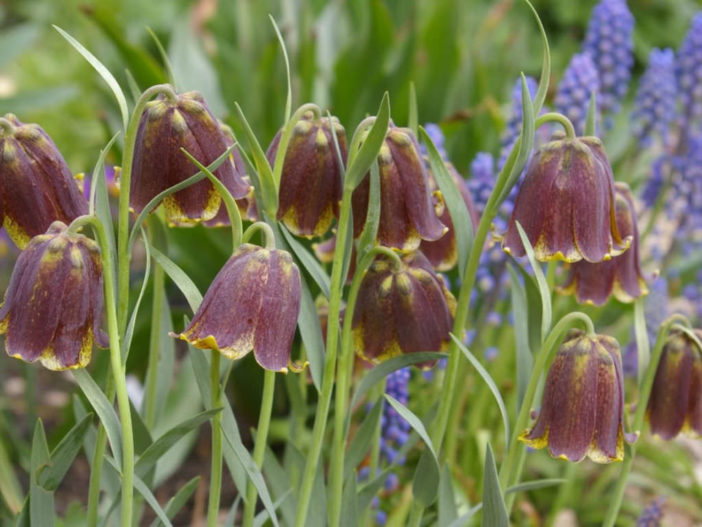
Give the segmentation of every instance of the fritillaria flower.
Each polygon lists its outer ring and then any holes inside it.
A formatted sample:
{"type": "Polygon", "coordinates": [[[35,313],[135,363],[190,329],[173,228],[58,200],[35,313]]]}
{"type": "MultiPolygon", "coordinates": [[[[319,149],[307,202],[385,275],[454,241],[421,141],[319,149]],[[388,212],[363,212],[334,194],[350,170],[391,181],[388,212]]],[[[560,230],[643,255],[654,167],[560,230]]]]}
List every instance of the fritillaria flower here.
{"type": "MultiPolygon", "coordinates": [[[[435,205],[439,205],[439,219],[449,230],[437,240],[433,241],[421,240],[420,249],[437,271],[447,271],[453,268],[457,261],[458,257],[457,244],[453,225],[448,208],[443,204],[440,193],[436,192],[438,188],[433,176],[429,170],[431,187],[434,191],[433,197],[435,205]]],[[[460,192],[469,214],[474,231],[477,227],[479,218],[476,206],[472,198],[466,182],[451,163],[446,162],[446,167],[460,192]]]]}
{"type": "Polygon", "coordinates": [[[0,219],[14,243],[20,248],[24,248],[32,237],[43,234],[55,220],[70,223],[73,219],[88,213],[88,205],[62,156],[51,139],[41,127],[35,124],[24,124],[11,114],[6,114],[2,120],[0,131],[0,219]]]}
{"type": "MultiPolygon", "coordinates": [[[[199,171],[181,150],[183,148],[204,165],[210,165],[232,144],[198,92],[187,92],[171,98],[162,96],[148,103],[139,123],[133,160],[130,200],[130,206],[137,212],[141,212],[150,200],[166,189],[187,179],[199,171]]],[[[168,221],[175,225],[191,225],[214,218],[220,208],[221,197],[209,180],[202,180],[163,199],[168,221]]],[[[225,162],[214,171],[214,175],[226,186],[236,200],[249,194],[250,186],[238,175],[233,162],[225,162]]]]}
{"type": "MultiPolygon", "coordinates": [[[[702,437],[702,351],[688,334],[679,330],[673,330],[665,343],[657,370],[648,404],[647,413],[652,433],[666,440],[674,439],[681,431],[702,437]]],[[[698,338],[702,340],[702,330],[693,331],[698,338]]]]}
{"type": "Polygon", "coordinates": [[[397,267],[388,257],[380,256],[371,265],[361,283],[354,311],[352,325],[355,351],[362,359],[375,364],[392,357],[405,353],[443,350],[449,341],[455,306],[455,299],[432,269],[431,265],[420,251],[403,256],[401,265],[397,267]]]}
{"type": "Polygon", "coordinates": [[[503,249],[514,256],[524,256],[525,250],[515,223],[520,222],[534,250],[536,259],[541,261],[560,260],[575,262],[583,259],[590,262],[600,262],[622,253],[631,243],[631,237],[622,238],[616,224],[614,205],[614,184],[612,170],[600,140],[594,137],[559,138],[546,144],[535,152],[527,168],[524,180],[517,195],[514,207],[503,242],[503,249]]]}
{"type": "Polygon", "coordinates": [[[610,337],[601,335],[588,335],[578,330],[573,330],[568,335],[558,351],[546,379],[541,410],[532,430],[524,432],[519,438],[529,446],[538,449],[547,447],[552,456],[576,462],[580,461],[586,456],[597,463],[606,463],[623,459],[625,437],[623,421],[624,400],[622,367],[618,341],[610,337]]]}
{"type": "MultiPolygon", "coordinates": [[[[377,159],[379,167],[380,183],[380,217],[377,237],[377,241],[380,245],[406,251],[412,251],[418,248],[421,240],[433,241],[439,239],[447,230],[437,216],[433,203],[428,175],[421,157],[418,143],[410,129],[397,127],[391,123],[377,159]]],[[[354,237],[360,236],[366,220],[370,188],[370,179],[368,174],[354,191],[352,199],[354,226],[354,237]]]]}
{"type": "Polygon", "coordinates": [[[300,273],[288,252],[243,243],[232,255],[214,279],[194,317],[182,333],[176,336],[198,348],[217,350],[230,359],[239,359],[253,350],[256,361],[264,368],[275,371],[284,371],[289,365],[291,348],[300,309],[301,289],[300,273]]]}
{"type": "Polygon", "coordinates": [[[30,362],[38,360],[48,369],[55,370],[82,368],[89,363],[94,342],[104,348],[109,343],[100,328],[103,306],[102,269],[98,245],[83,235],[67,233],[65,223],[53,222],[45,234],[33,237],[17,260],[0,312],[0,333],[5,334],[5,345],[8,355],[30,362]]]}
{"type": "MultiPolygon", "coordinates": [[[[339,204],[342,194],[342,184],[341,167],[335,146],[332,127],[336,136],[342,160],[345,164],[347,152],[345,130],[336,118],[316,117],[312,111],[307,111],[294,126],[284,159],[280,183],[277,219],[283,222],[290,231],[298,236],[315,237],[324,235],[329,229],[334,218],[339,216],[339,204]]],[[[272,166],[277,154],[281,133],[277,133],[269,147],[266,155],[272,166]]]]}
{"type": "Polygon", "coordinates": [[[648,293],[646,282],[640,267],[639,248],[639,236],[633,198],[627,184],[615,183],[615,211],[617,226],[621,237],[632,237],[631,247],[624,253],[609,260],[596,263],[592,263],[582,260],[572,264],[569,280],[561,291],[567,294],[575,293],[578,302],[599,305],[606,303],[610,295],[614,295],[619,301],[627,303],[633,302],[637,298],[648,293]]]}

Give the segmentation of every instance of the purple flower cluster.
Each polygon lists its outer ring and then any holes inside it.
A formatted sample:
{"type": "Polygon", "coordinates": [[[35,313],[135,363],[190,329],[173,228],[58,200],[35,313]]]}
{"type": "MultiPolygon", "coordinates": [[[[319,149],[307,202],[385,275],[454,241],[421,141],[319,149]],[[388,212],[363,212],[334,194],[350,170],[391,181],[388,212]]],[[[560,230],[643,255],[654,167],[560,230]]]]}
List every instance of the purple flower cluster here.
{"type": "Polygon", "coordinates": [[[468,187],[470,191],[479,213],[482,215],[495,183],[495,165],[493,155],[487,152],[478,152],[470,165],[470,177],[467,182],[468,187]]]}
{"type": "MultiPolygon", "coordinates": [[[[409,437],[410,425],[391,405],[385,403],[381,419],[381,437],[380,446],[381,454],[388,463],[404,463],[404,459],[398,456],[398,451],[407,441],[409,437]]],[[[385,392],[404,405],[408,405],[409,394],[410,368],[402,368],[387,376],[385,392]]]]}
{"type": "Polygon", "coordinates": [[[680,98],[682,103],[682,111],[681,115],[683,128],[687,133],[693,135],[700,132],[700,127],[702,123],[702,13],[697,13],[693,19],[692,24],[685,38],[678,51],[676,66],[676,71],[680,98]]]}
{"type": "MultiPolygon", "coordinates": [[[[448,155],[445,146],[445,137],[439,125],[432,123],[428,123],[423,126],[425,130],[431,139],[439,154],[444,161],[448,161],[448,155]]],[[[422,155],[426,155],[426,150],[423,144],[421,144],[422,155]]]]}
{"type": "Polygon", "coordinates": [[[625,0],[601,0],[593,9],[583,45],[584,51],[590,56],[595,67],[599,80],[599,90],[597,94],[599,100],[599,107],[603,114],[615,114],[619,109],[621,100],[626,93],[633,63],[633,37],[634,19],[628,8],[625,0]]]}
{"type": "MultiPolygon", "coordinates": [[[[517,78],[512,91],[512,104],[511,111],[501,138],[501,146],[498,164],[498,170],[501,170],[504,165],[511,150],[521,131],[522,115],[522,89],[521,78],[517,78]]],[[[538,89],[538,82],[533,78],[527,75],[526,80],[531,99],[534,98],[538,89]]]]}
{"type": "Polygon", "coordinates": [[[581,53],[573,56],[558,87],[555,102],[555,109],[569,118],[573,124],[578,135],[584,132],[590,97],[593,92],[598,94],[597,104],[599,108],[603,107],[599,98],[600,82],[595,64],[588,53],[581,53]]]}
{"type": "Polygon", "coordinates": [[[647,506],[637,520],[636,527],[660,527],[664,514],[663,507],[666,499],[662,497],[658,497],[647,506]]]}
{"type": "Polygon", "coordinates": [[[675,100],[677,89],[675,73],[675,58],[672,49],[656,49],[651,51],[647,68],[640,80],[635,102],[635,107],[632,117],[633,132],[644,147],[649,146],[652,141],[654,133],[658,133],[664,142],[667,142],[669,126],[675,117],[675,100]]]}

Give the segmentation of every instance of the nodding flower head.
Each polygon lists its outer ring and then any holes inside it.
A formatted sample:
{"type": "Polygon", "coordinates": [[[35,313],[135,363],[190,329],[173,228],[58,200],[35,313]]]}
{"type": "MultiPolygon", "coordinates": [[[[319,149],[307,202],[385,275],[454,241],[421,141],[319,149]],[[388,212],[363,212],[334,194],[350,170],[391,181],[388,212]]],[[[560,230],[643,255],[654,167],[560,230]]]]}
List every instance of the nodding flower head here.
{"type": "Polygon", "coordinates": [[[103,296],[102,268],[99,248],[95,242],[81,234],[69,234],[65,224],[57,221],[53,223],[45,234],[34,236],[19,257],[13,271],[0,313],[0,333],[6,334],[5,345],[8,355],[30,362],[38,361],[53,371],[86,367],[90,360],[94,343],[106,348],[108,342],[100,327],[104,302],[103,296]]]}
{"type": "Polygon", "coordinates": [[[24,248],[32,237],[45,233],[54,221],[69,223],[77,217],[88,213],[88,205],[59,150],[51,139],[39,125],[22,123],[12,114],[6,114],[2,120],[0,131],[0,222],[6,229],[13,242],[20,248],[24,248]]]}
{"type": "Polygon", "coordinates": [[[523,256],[525,252],[516,224],[520,223],[534,249],[535,256],[539,261],[562,260],[568,262],[583,260],[594,262],[605,260],[622,253],[631,244],[632,236],[622,238],[617,226],[614,205],[614,184],[612,170],[601,141],[594,137],[580,137],[559,139],[549,142],[535,152],[527,168],[524,180],[517,194],[514,207],[503,242],[503,249],[516,256],[523,256]]]}
{"type": "MultiPolygon", "coordinates": [[[[198,169],[180,149],[183,148],[204,165],[208,165],[217,159],[231,144],[217,120],[210,111],[202,96],[197,92],[188,92],[169,97],[160,96],[147,104],[138,127],[133,160],[130,201],[130,205],[138,214],[159,193],[187,179],[197,173],[198,169]]],[[[221,206],[221,197],[209,180],[202,180],[163,199],[168,221],[175,225],[191,225],[214,218],[221,206]]],[[[233,163],[225,161],[214,171],[214,175],[229,189],[235,199],[245,198],[251,187],[237,173],[233,163]]]]}
{"type": "Polygon", "coordinates": [[[585,335],[582,331],[572,330],[560,347],[546,378],[541,409],[533,428],[523,433],[520,438],[530,447],[539,449],[547,447],[551,456],[575,462],[581,461],[586,456],[599,464],[622,460],[624,455],[624,441],[632,439],[624,433],[624,398],[621,359],[618,342],[611,337],[600,335],[585,335]]]}

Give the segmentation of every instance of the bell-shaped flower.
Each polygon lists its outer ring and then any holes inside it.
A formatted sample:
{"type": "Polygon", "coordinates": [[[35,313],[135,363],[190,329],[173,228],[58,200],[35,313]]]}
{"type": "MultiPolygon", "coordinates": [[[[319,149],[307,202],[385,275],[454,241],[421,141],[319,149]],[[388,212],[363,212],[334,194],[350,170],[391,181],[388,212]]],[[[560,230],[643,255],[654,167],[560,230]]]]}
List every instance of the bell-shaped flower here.
{"type": "MultiPolygon", "coordinates": [[[[673,330],[666,340],[655,376],[647,409],[647,415],[651,428],[651,432],[666,440],[674,439],[681,431],[702,437],[702,351],[694,340],[685,331],[673,330]]],[[[693,331],[698,338],[702,340],[702,330],[693,331]]]]}
{"type": "Polygon", "coordinates": [[[243,244],[232,255],[214,279],[192,320],[182,333],[176,336],[198,348],[217,350],[230,359],[239,359],[253,350],[256,361],[264,368],[275,371],[284,371],[290,363],[291,346],[295,333],[301,298],[301,283],[300,274],[289,253],[281,250],[265,248],[249,244],[243,244]]]}
{"type": "Polygon", "coordinates": [[[600,262],[622,253],[631,243],[631,237],[622,238],[616,224],[614,205],[614,184],[612,170],[601,141],[595,137],[553,139],[535,152],[527,168],[524,180],[519,189],[503,243],[504,250],[515,256],[524,256],[525,252],[516,224],[520,223],[534,249],[536,259],[541,261],[560,260],[575,262],[583,259],[590,262],[600,262]]]}
{"type": "MultiPolygon", "coordinates": [[[[342,194],[342,170],[334,141],[333,132],[336,136],[342,161],[346,162],[347,151],[345,130],[337,118],[315,117],[313,111],[303,113],[302,117],[294,126],[284,159],[280,182],[277,219],[283,222],[290,231],[298,236],[315,237],[324,235],[329,229],[333,220],[339,216],[339,204],[342,194]]],[[[282,132],[278,131],[266,153],[269,162],[273,165],[278,149],[282,132]]]]}
{"type": "Polygon", "coordinates": [[[615,183],[615,213],[618,230],[623,238],[632,237],[631,247],[622,254],[605,261],[594,263],[583,260],[572,264],[568,281],[560,291],[566,294],[575,293],[576,298],[579,303],[591,303],[595,305],[603,305],[612,294],[618,300],[625,303],[633,302],[637,298],[648,293],[646,281],[640,266],[639,245],[639,237],[636,214],[632,196],[628,186],[623,183],[615,183]]]}
{"type": "Polygon", "coordinates": [[[45,233],[54,221],[69,223],[76,218],[88,213],[88,205],[70,171],[64,159],[51,139],[41,127],[35,124],[23,124],[11,113],[4,116],[0,132],[0,219],[14,243],[20,248],[24,248],[32,237],[45,233]]]}
{"type": "MultiPolygon", "coordinates": [[[[407,128],[400,128],[391,123],[378,155],[380,182],[380,216],[377,237],[377,241],[380,245],[406,251],[412,251],[418,248],[421,240],[433,241],[438,239],[448,230],[439,219],[434,208],[428,175],[420,153],[420,149],[414,134],[407,128]]],[[[367,214],[370,189],[370,178],[368,173],[352,195],[354,233],[354,237],[360,236],[364,226],[367,214]]]]}
{"type": "MultiPolygon", "coordinates": [[[[429,169],[430,182],[433,193],[433,200],[440,220],[449,230],[436,241],[421,240],[420,249],[437,271],[447,271],[453,268],[458,258],[457,243],[453,224],[448,207],[444,205],[441,195],[437,192],[438,186],[433,175],[429,169]]],[[[473,232],[477,227],[479,220],[479,215],[466,182],[450,162],[445,162],[446,167],[460,192],[470,216],[473,232]]]]}
{"type": "Polygon", "coordinates": [[[363,359],[376,364],[400,354],[424,351],[441,351],[449,342],[455,308],[455,299],[445,286],[441,278],[436,275],[429,262],[420,251],[404,255],[400,267],[387,257],[380,256],[371,265],[362,279],[353,315],[352,326],[355,352],[363,359]]]}
{"type": "Polygon", "coordinates": [[[599,464],[623,460],[625,440],[632,440],[624,432],[624,404],[623,379],[619,343],[613,338],[601,335],[591,336],[577,330],[572,330],[559,349],[546,378],[541,410],[532,429],[523,433],[519,438],[529,446],[538,449],[547,447],[552,456],[576,462],[580,461],[586,456],[599,464]]]}
{"type": "Polygon", "coordinates": [[[30,362],[38,360],[48,369],[55,370],[82,368],[89,363],[94,343],[106,348],[108,342],[100,327],[104,303],[103,298],[102,267],[99,248],[96,243],[83,235],[67,233],[65,223],[53,222],[45,234],[34,236],[19,257],[13,271],[3,304],[0,308],[0,333],[5,334],[5,345],[8,355],[30,362]]]}
{"type": "MultiPolygon", "coordinates": [[[[138,214],[159,193],[187,179],[197,173],[199,169],[181,152],[182,147],[206,167],[215,160],[232,144],[198,92],[188,92],[176,95],[173,99],[162,96],[148,103],[139,123],[133,160],[130,199],[130,205],[138,214]]],[[[214,218],[221,206],[221,197],[209,180],[202,180],[163,199],[168,221],[175,225],[191,225],[214,218]]],[[[233,162],[225,162],[214,171],[214,175],[226,186],[235,199],[244,198],[250,191],[250,187],[237,172],[233,162]]]]}

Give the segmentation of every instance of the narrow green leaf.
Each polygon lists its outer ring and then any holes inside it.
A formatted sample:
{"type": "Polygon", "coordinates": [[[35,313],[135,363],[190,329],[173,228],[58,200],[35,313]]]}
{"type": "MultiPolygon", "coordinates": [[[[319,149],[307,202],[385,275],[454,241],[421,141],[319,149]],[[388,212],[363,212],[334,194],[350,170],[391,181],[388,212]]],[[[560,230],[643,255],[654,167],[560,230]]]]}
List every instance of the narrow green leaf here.
{"type": "Polygon", "coordinates": [[[238,494],[231,507],[226,519],[224,523],[224,527],[235,527],[235,522],[237,518],[240,505],[242,501],[241,494],[238,494]]]}
{"type": "Polygon", "coordinates": [[[85,436],[91,424],[92,414],[88,414],[67,432],[51,453],[51,462],[40,469],[37,475],[37,484],[47,491],[55,491],[58,487],[73,462],[81,447],[85,436]]]}
{"type": "Polygon", "coordinates": [[[416,92],[414,82],[410,82],[409,87],[409,99],[408,122],[408,126],[416,136],[418,133],[418,108],[416,92]]]}
{"type": "Polygon", "coordinates": [[[461,193],[446,167],[431,138],[424,128],[420,127],[419,132],[421,141],[426,147],[432,172],[443,196],[450,215],[458,249],[459,275],[463,275],[473,243],[474,234],[470,215],[461,193]]]}
{"type": "MultiPolygon", "coordinates": [[[[270,517],[268,511],[264,509],[255,516],[253,526],[256,527],[263,527],[266,521],[268,521],[270,517]]],[[[276,500],[277,501],[273,503],[275,510],[279,509],[284,502],[292,495],[292,489],[288,489],[285,494],[276,500]]]]}
{"type": "Polygon", "coordinates": [[[21,487],[2,440],[0,440],[0,474],[4,475],[0,479],[0,495],[11,514],[16,515],[21,511],[23,499],[21,487]]]}
{"type": "Polygon", "coordinates": [[[164,254],[159,251],[155,247],[151,247],[152,256],[181,291],[185,297],[192,311],[196,312],[202,300],[202,295],[190,277],[186,273],[164,254]]]}
{"type": "Polygon", "coordinates": [[[121,114],[123,129],[126,131],[129,117],[127,101],[119,84],[114,77],[109,71],[96,57],[74,38],[58,26],[52,25],[61,35],[67,41],[78,51],[99,74],[107,84],[115,96],[121,114]]]}
{"type": "MultiPolygon", "coordinates": [[[[386,135],[389,123],[390,115],[389,96],[387,92],[383,96],[376,119],[363,143],[357,152],[353,150],[349,152],[349,159],[346,171],[344,186],[352,189],[356,188],[366,174],[374,160],[376,159],[386,135]]],[[[355,135],[351,145],[353,146],[356,142],[355,135]]]]}
{"type": "Polygon", "coordinates": [[[346,478],[363,460],[370,447],[374,437],[374,433],[380,425],[380,421],[383,407],[383,399],[378,399],[366,416],[362,422],[349,446],[348,451],[345,457],[344,468],[344,474],[346,478]]]}
{"type": "Polygon", "coordinates": [[[269,14],[269,18],[273,27],[281,47],[285,64],[287,85],[285,115],[285,122],[287,123],[290,119],[292,108],[292,95],[290,63],[289,60],[286,45],[281,33],[275,20],[272,15],[269,14]]]}
{"type": "Polygon", "coordinates": [[[388,375],[393,372],[404,367],[424,362],[438,360],[447,356],[445,353],[433,352],[418,352],[404,355],[387,360],[376,366],[362,378],[352,398],[350,406],[351,408],[355,407],[365,393],[388,375]]]}
{"type": "Polygon", "coordinates": [[[566,479],[556,478],[552,478],[550,479],[543,479],[530,481],[521,483],[510,487],[506,489],[505,494],[520,492],[539,489],[562,484],[566,482],[566,479]]]}
{"type": "MultiPolygon", "coordinates": [[[[167,503],[164,510],[167,517],[171,519],[181,510],[193,495],[198,486],[201,476],[196,476],[183,485],[178,491],[167,503]]],[[[158,517],[152,523],[150,527],[158,527],[163,524],[158,517]]]]}
{"type": "Polygon", "coordinates": [[[149,471],[166,452],[187,434],[201,426],[215,415],[222,411],[222,407],[217,409],[206,410],[170,429],[153,442],[139,457],[135,465],[135,472],[142,477],[149,471]]]}
{"type": "Polygon", "coordinates": [[[370,505],[373,499],[384,485],[387,477],[395,468],[392,466],[386,468],[382,471],[373,479],[359,488],[357,494],[357,509],[360,514],[363,514],[370,505]]]}
{"type": "Polygon", "coordinates": [[[451,473],[448,465],[444,465],[440,479],[438,501],[438,525],[448,525],[455,521],[458,517],[451,473]]]}
{"type": "Polygon", "coordinates": [[[527,236],[519,222],[514,222],[517,228],[538,285],[539,291],[541,297],[542,307],[541,334],[541,340],[544,341],[551,327],[552,315],[552,311],[551,296],[545,276],[539,262],[535,258],[533,248],[527,236]]]}
{"type": "Polygon", "coordinates": [[[170,60],[166,51],[163,45],[153,29],[147,26],[146,29],[149,34],[154,42],[156,46],[162,61],[165,70],[168,78],[168,82],[172,85],[174,89],[178,92],[178,84],[175,77],[170,60]]]}
{"type": "Polygon", "coordinates": [[[280,224],[280,229],[288,245],[303,267],[314,280],[324,296],[328,299],[330,296],[330,279],[324,269],[319,262],[288,230],[284,225],[280,224]]]}
{"type": "Polygon", "coordinates": [[[37,419],[34,430],[30,460],[30,465],[31,469],[30,476],[29,505],[29,517],[31,525],[46,527],[50,527],[54,525],[54,497],[53,492],[48,491],[40,486],[37,479],[40,470],[51,462],[44,428],[41,419],[37,419]]]}
{"type": "Polygon", "coordinates": [[[509,520],[508,515],[499,481],[493,453],[489,442],[487,445],[485,463],[483,485],[483,524],[493,527],[509,527],[509,520]]]}
{"type": "Polygon", "coordinates": [[[519,280],[519,276],[511,264],[507,263],[507,267],[510,277],[510,290],[514,320],[514,330],[516,351],[517,381],[517,408],[518,410],[521,406],[531,374],[533,366],[533,358],[529,343],[529,327],[528,308],[526,293],[525,289],[519,280]]]}
{"type": "Polygon", "coordinates": [[[524,0],[531,11],[537,23],[542,40],[542,66],[537,93],[534,100],[534,114],[538,115],[542,108],[547,95],[551,73],[551,60],[548,40],[546,32],[540,19],[537,12],[529,0],[524,0]]]}
{"type": "Polygon", "coordinates": [[[323,374],[323,370],[325,346],[318,314],[317,310],[306,280],[303,279],[301,291],[301,307],[298,319],[298,325],[303,343],[305,347],[307,360],[308,360],[313,383],[317,391],[320,392],[323,374]]]}
{"type": "Polygon", "coordinates": [[[355,470],[352,470],[348,475],[344,484],[341,508],[341,516],[340,527],[357,527],[359,524],[359,517],[357,507],[357,491],[356,482],[357,476],[355,470]]]}
{"type": "Polygon", "coordinates": [[[597,127],[596,122],[597,118],[596,91],[591,91],[586,118],[584,133],[585,136],[595,136],[597,135],[596,131],[597,127]]]}
{"type": "Polygon", "coordinates": [[[358,248],[357,261],[360,262],[368,252],[374,247],[379,225],[381,204],[380,203],[380,179],[377,159],[373,161],[370,170],[370,182],[368,206],[365,224],[358,240],[358,248]]]}
{"type": "Polygon", "coordinates": [[[83,369],[72,370],[74,378],[83,392],[91,405],[96,412],[102,424],[105,428],[108,439],[114,456],[119,466],[121,466],[122,459],[121,442],[121,431],[120,424],[114,409],[101,390],[87,371],[83,369]]]}
{"type": "Polygon", "coordinates": [[[171,338],[164,338],[163,335],[167,335],[174,329],[172,321],[170,308],[168,302],[164,301],[162,307],[162,319],[161,326],[162,336],[159,340],[160,346],[155,395],[156,400],[155,409],[156,423],[162,422],[159,418],[163,413],[167,400],[170,395],[170,389],[175,377],[175,340],[171,338]]]}
{"type": "Polygon", "coordinates": [[[150,245],[142,226],[139,227],[144,244],[146,254],[144,274],[141,287],[130,317],[127,326],[123,340],[121,353],[123,365],[126,364],[132,341],[134,330],[140,307],[148,285],[151,272],[151,256],[150,245]]]}
{"type": "Polygon", "coordinates": [[[130,412],[132,421],[134,449],[136,456],[140,455],[153,443],[151,435],[141,415],[130,399],[130,412]]]}
{"type": "Polygon", "coordinates": [[[505,436],[505,445],[509,445],[510,431],[509,418],[506,407],[499,390],[491,376],[476,357],[471,353],[461,340],[457,338],[454,334],[451,334],[451,338],[468,360],[475,368],[488,386],[500,410],[503,421],[505,436]]]}
{"type": "MultiPolygon", "coordinates": [[[[267,447],[263,463],[263,472],[270,488],[272,496],[278,502],[283,496],[289,496],[281,503],[280,510],[284,526],[294,524],[297,505],[296,497],[292,491],[291,481],[291,476],[279,463],[275,453],[271,449],[267,447]]],[[[288,450],[286,444],[286,452],[288,450]]]]}

